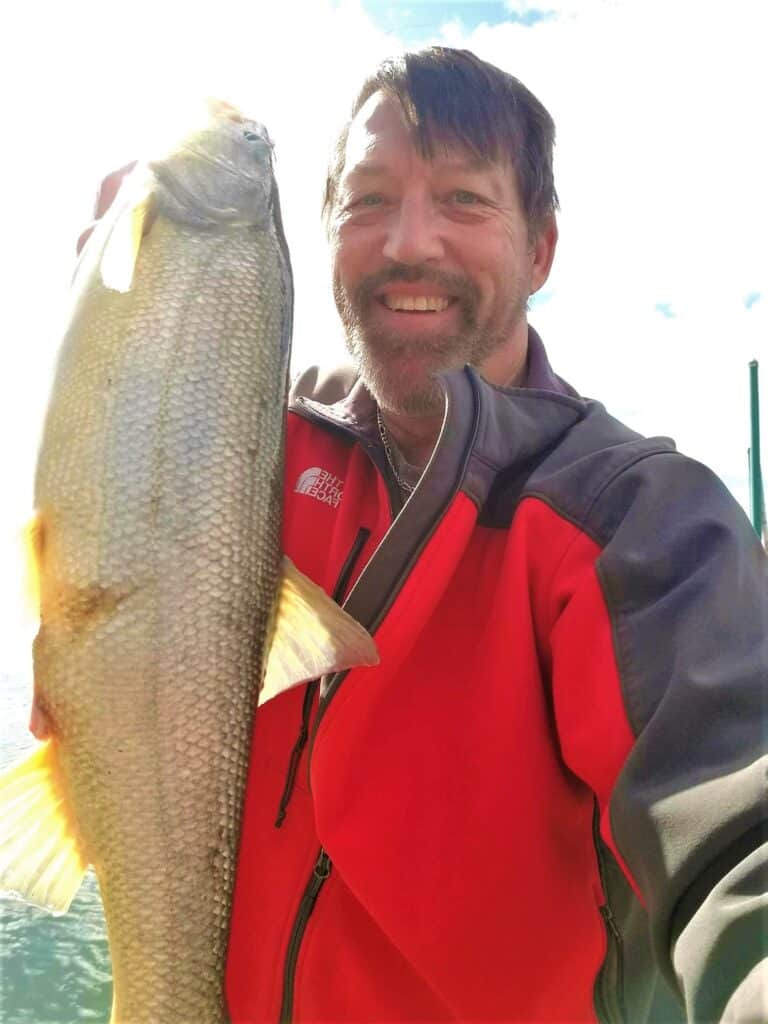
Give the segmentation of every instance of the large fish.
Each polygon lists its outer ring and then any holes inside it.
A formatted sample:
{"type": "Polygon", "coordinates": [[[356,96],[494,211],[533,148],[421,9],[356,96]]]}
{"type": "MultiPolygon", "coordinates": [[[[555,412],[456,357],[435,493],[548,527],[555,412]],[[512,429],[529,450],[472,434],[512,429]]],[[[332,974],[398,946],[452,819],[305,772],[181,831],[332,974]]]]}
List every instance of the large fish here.
{"type": "Polygon", "coordinates": [[[72,312],[58,361],[37,467],[32,543],[39,580],[40,629],[34,644],[35,702],[52,735],[0,782],[0,888],[56,910],[66,909],[89,863],[96,869],[104,906],[114,978],[112,1021],[130,1024],[206,1024],[225,1020],[223,974],[252,720],[260,688],[270,696],[298,681],[349,665],[376,662],[369,634],[288,564],[281,573],[280,535],[285,404],[292,309],[292,280],[266,131],[224,104],[211,104],[205,125],[159,161],[138,167],[87,244],[75,277],[72,312]]]}

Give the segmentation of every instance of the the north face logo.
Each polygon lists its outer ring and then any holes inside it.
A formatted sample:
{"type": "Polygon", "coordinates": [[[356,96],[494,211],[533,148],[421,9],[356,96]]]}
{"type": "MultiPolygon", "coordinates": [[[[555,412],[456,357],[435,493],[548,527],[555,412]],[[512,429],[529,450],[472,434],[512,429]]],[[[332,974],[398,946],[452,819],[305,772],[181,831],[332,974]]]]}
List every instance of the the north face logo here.
{"type": "Polygon", "coordinates": [[[333,507],[337,507],[341,499],[344,480],[318,467],[313,467],[302,472],[296,483],[295,492],[305,494],[333,507]]]}

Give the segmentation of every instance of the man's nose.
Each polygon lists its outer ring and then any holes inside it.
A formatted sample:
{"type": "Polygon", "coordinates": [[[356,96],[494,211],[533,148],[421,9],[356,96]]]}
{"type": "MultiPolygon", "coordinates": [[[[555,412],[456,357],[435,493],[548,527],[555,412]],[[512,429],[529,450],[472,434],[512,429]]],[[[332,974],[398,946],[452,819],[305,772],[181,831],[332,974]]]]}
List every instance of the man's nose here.
{"type": "Polygon", "coordinates": [[[419,198],[403,201],[393,214],[389,224],[383,251],[383,255],[394,262],[409,264],[417,264],[432,260],[440,260],[444,254],[444,247],[439,228],[439,218],[432,202],[419,198]]]}

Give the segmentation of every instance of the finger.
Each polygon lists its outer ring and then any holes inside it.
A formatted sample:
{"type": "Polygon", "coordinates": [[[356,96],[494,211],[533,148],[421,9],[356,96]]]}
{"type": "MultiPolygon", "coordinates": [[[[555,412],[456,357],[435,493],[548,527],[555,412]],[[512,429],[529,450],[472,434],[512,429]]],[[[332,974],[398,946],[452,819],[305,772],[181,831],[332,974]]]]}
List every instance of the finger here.
{"type": "Polygon", "coordinates": [[[94,209],[94,219],[99,220],[112,204],[118,192],[124,178],[136,167],[137,161],[133,161],[108,174],[102,181],[97,197],[94,209]]]}
{"type": "Polygon", "coordinates": [[[76,254],[79,255],[93,231],[98,221],[106,212],[114,201],[124,178],[136,167],[137,161],[133,161],[106,175],[101,184],[94,204],[94,220],[78,237],[76,245],[76,254]]]}
{"type": "Polygon", "coordinates": [[[82,232],[77,241],[76,246],[76,253],[79,255],[88,239],[92,233],[97,223],[95,220],[82,232]]]}

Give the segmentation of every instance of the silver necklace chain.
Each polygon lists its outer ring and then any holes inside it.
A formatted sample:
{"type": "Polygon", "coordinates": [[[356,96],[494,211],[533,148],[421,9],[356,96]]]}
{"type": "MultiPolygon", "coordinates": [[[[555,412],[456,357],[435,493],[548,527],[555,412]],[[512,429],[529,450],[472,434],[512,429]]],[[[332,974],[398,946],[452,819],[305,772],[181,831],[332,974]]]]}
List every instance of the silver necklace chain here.
{"type": "Polygon", "coordinates": [[[404,491],[410,494],[415,489],[415,485],[410,484],[402,479],[398,473],[395,463],[389,436],[381,416],[379,407],[377,405],[376,412],[377,422],[380,436],[388,463],[397,484],[404,491]]]}

